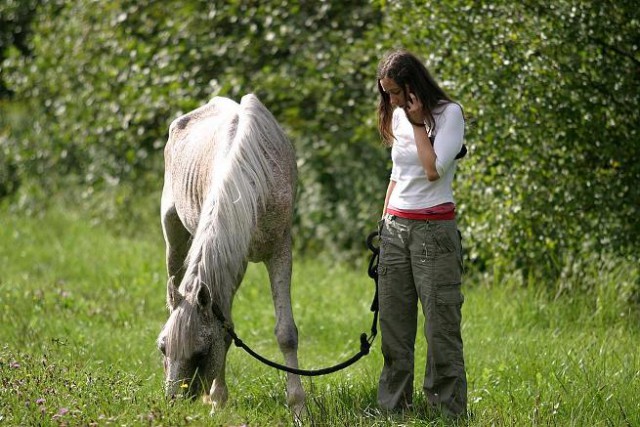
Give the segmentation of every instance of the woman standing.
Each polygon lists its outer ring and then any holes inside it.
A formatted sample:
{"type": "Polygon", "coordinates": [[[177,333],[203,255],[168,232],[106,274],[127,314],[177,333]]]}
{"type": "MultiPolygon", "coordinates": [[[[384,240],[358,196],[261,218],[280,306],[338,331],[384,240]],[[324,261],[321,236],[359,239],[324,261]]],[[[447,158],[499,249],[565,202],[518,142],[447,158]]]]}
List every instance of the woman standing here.
{"type": "Polygon", "coordinates": [[[393,166],[384,204],[383,217],[380,223],[381,252],[378,271],[379,278],[380,327],[384,364],[378,387],[378,402],[382,408],[392,410],[411,408],[414,372],[414,347],[417,328],[417,303],[421,304],[425,319],[424,332],[428,346],[425,376],[423,386],[429,406],[448,416],[458,417],[467,414],[467,385],[461,333],[461,311],[463,296],[461,292],[462,258],[461,240],[456,224],[452,184],[456,167],[456,158],[467,152],[463,146],[464,118],[461,107],[447,96],[417,57],[404,50],[394,50],[386,55],[379,65],[377,77],[380,96],[378,126],[383,141],[391,147],[393,166]]]}

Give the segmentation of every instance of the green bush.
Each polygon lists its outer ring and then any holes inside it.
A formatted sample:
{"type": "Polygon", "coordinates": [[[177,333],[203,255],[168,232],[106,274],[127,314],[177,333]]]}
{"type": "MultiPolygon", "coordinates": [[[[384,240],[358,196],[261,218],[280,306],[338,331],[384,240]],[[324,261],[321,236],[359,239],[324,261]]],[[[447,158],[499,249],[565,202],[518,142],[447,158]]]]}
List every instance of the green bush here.
{"type": "Polygon", "coordinates": [[[465,235],[469,237],[473,259],[499,261],[497,268],[557,278],[569,257],[581,251],[586,241],[596,253],[607,251],[637,256],[640,234],[640,189],[636,183],[640,177],[638,126],[640,122],[640,75],[637,71],[640,63],[640,12],[635,2],[556,2],[551,8],[546,2],[528,1],[517,3],[499,1],[487,3],[459,0],[431,6],[431,13],[406,14],[412,2],[397,2],[387,11],[388,27],[396,30],[389,36],[424,56],[455,97],[461,100],[471,121],[467,138],[470,149],[469,158],[462,163],[457,184],[459,207],[465,235]]]}
{"type": "Polygon", "coordinates": [[[30,111],[28,123],[13,129],[7,139],[12,158],[23,176],[63,176],[75,173],[92,192],[121,183],[133,182],[144,192],[161,187],[162,150],[171,119],[202,104],[216,94],[238,99],[247,92],[255,92],[281,122],[297,147],[300,173],[296,241],[299,249],[361,250],[363,237],[375,221],[384,184],[386,160],[375,133],[373,112],[375,107],[370,95],[376,58],[361,41],[365,31],[379,21],[379,10],[368,4],[329,2],[302,9],[287,4],[249,5],[243,2],[180,1],[167,5],[152,1],[100,3],[82,1],[57,3],[44,2],[33,21],[32,57],[13,52],[5,66],[12,71],[7,78],[19,102],[34,101],[23,107],[30,111]]]}
{"type": "MultiPolygon", "coordinates": [[[[20,190],[18,201],[26,206],[32,188],[46,196],[78,181],[83,188],[79,196],[94,205],[104,199],[104,211],[113,218],[113,207],[128,209],[130,199],[159,192],[162,182],[162,152],[170,120],[220,94],[238,100],[243,94],[254,91],[274,114],[297,147],[300,182],[295,223],[296,248],[303,253],[360,256],[364,251],[363,239],[379,217],[389,172],[389,153],[381,147],[375,124],[376,101],[375,68],[386,49],[402,45],[422,56],[446,89],[464,105],[468,120],[467,143],[471,153],[459,165],[456,194],[469,265],[481,271],[520,271],[527,280],[561,278],[565,267],[588,243],[594,252],[635,257],[640,238],[638,140],[640,13],[634,2],[555,2],[552,8],[540,1],[479,3],[468,0],[445,2],[344,2],[329,0],[305,7],[287,2],[260,2],[181,0],[167,4],[150,0],[105,2],[54,0],[32,1],[20,13],[30,32],[22,27],[19,44],[11,27],[2,27],[2,83],[6,88],[0,123],[0,197],[20,190]],[[118,196],[95,197],[102,191],[118,196]]],[[[0,11],[9,18],[18,5],[8,1],[0,11]]]]}

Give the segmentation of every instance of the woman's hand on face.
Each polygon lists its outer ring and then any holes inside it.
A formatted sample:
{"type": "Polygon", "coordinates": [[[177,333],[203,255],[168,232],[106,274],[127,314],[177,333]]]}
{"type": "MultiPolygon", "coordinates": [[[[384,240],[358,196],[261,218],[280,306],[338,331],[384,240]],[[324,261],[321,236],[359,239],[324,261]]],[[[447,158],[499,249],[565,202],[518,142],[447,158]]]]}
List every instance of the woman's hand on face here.
{"type": "Polygon", "coordinates": [[[416,125],[424,123],[424,119],[423,106],[421,100],[412,93],[408,91],[408,98],[405,103],[404,110],[407,117],[411,123],[416,125]]]}

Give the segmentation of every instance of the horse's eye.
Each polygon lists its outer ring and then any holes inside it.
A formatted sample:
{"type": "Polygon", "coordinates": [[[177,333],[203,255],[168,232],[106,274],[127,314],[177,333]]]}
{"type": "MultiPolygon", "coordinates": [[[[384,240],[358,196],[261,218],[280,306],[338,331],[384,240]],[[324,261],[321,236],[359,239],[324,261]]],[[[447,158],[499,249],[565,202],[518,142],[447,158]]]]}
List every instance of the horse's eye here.
{"type": "Polygon", "coordinates": [[[164,337],[159,341],[158,346],[158,347],[162,354],[166,356],[166,341],[164,337]]]}

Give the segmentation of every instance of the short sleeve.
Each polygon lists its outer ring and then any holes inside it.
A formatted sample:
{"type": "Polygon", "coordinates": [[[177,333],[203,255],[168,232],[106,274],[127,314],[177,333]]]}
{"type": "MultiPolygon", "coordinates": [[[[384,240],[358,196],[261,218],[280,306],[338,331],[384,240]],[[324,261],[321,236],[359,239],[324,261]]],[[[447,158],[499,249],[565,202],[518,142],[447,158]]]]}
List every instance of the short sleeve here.
{"type": "Polygon", "coordinates": [[[443,111],[436,118],[436,128],[434,144],[434,148],[436,155],[436,170],[440,176],[444,176],[447,170],[453,165],[456,156],[462,148],[464,136],[464,119],[461,107],[455,103],[450,103],[445,106],[443,111]]]}

